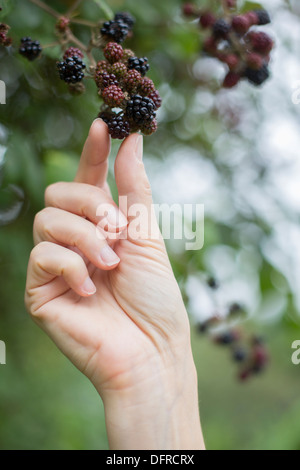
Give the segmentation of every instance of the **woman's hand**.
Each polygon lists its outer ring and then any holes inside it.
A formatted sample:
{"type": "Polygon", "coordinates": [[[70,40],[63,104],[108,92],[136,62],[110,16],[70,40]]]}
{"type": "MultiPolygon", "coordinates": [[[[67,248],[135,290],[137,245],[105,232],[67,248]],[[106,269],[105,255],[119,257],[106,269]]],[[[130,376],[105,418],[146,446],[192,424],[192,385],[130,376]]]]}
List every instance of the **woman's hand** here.
{"type": "Polygon", "coordinates": [[[142,160],[142,137],[136,134],[129,137],[122,144],[115,162],[115,176],[120,199],[118,208],[112,199],[106,180],[108,167],[107,160],[110,150],[110,140],[106,125],[97,119],[92,126],[84,148],[75,182],[53,184],[45,191],[46,208],[36,216],[34,227],[35,246],[30,257],[25,298],[26,305],[33,318],[46,332],[61,350],[93,383],[104,401],[110,446],[116,448],[200,448],[202,441],[197,406],[197,382],[190,344],[189,323],[180,292],[172,271],[162,238],[159,232],[153,211],[150,187],[142,160]],[[133,209],[139,210],[139,217],[134,217],[133,209]]]}

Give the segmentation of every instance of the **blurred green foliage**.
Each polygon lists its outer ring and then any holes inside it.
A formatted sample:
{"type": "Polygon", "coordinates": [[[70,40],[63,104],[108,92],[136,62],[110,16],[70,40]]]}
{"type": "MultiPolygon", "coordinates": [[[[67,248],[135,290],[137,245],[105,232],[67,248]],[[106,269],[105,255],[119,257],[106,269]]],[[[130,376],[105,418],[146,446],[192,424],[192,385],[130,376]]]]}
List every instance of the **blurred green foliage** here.
{"type": "MultiPolygon", "coordinates": [[[[47,337],[31,321],[24,310],[23,297],[27,262],[32,246],[32,225],[35,213],[43,207],[43,195],[46,185],[59,180],[73,180],[82,146],[92,120],[96,117],[100,104],[93,81],[88,81],[86,95],[72,98],[57,77],[55,63],[60,54],[59,48],[47,49],[40,60],[32,64],[16,55],[16,46],[10,50],[0,49],[0,77],[7,85],[7,105],[0,107],[0,144],[5,150],[1,168],[1,203],[10,206],[14,202],[4,199],[4,189],[14,185],[24,191],[23,209],[15,222],[0,228],[0,338],[7,344],[7,366],[0,366],[0,449],[107,449],[102,403],[92,387],[57,350],[47,337]]],[[[202,421],[208,447],[214,449],[299,449],[300,405],[298,394],[300,370],[290,363],[290,345],[300,332],[291,289],[286,287],[287,308],[276,322],[260,323],[257,317],[245,322],[245,328],[259,330],[267,337],[272,355],[272,364],[267,374],[242,387],[235,380],[235,370],[228,356],[193,331],[193,345],[199,376],[199,389],[202,421]]],[[[202,158],[212,164],[229,190],[233,192],[235,166],[228,165],[216,157],[215,142],[228,130],[237,136],[244,152],[252,156],[252,142],[237,131],[215,106],[204,112],[196,98],[196,92],[218,94],[218,84],[216,78],[205,84],[193,72],[193,65],[199,58],[202,39],[195,26],[180,16],[181,0],[111,0],[109,4],[113,11],[128,10],[137,18],[134,37],[126,43],[141,56],[147,55],[152,65],[150,76],[158,85],[165,100],[158,133],[145,142],[146,164],[164,165],[167,156],[181,148],[199,152],[202,158]]],[[[238,251],[241,247],[241,223],[252,223],[267,235],[272,228],[258,215],[237,211],[234,223],[207,215],[205,249],[200,252],[176,252],[170,246],[170,254],[176,275],[186,297],[185,284],[190,275],[208,271],[203,251],[218,245],[230,246],[238,251]]],[[[0,1],[4,8],[0,20],[10,24],[12,36],[16,45],[20,37],[29,35],[45,44],[53,42],[54,19],[26,0],[0,1]]],[[[255,240],[249,241],[251,255],[257,255],[260,260],[259,281],[261,296],[276,291],[276,284],[282,286],[284,276],[264,256],[255,240]]],[[[101,17],[101,11],[94,0],[87,0],[81,6],[81,16],[91,20],[101,17]]],[[[73,2],[52,0],[50,6],[62,12],[73,2]]],[[[73,31],[85,42],[89,39],[89,31],[76,26],[73,31]]],[[[258,162],[253,163],[259,182],[263,171],[258,162]]],[[[259,97],[250,96],[254,112],[258,105],[259,97]]],[[[117,152],[118,143],[113,143],[113,154],[117,152]]],[[[114,189],[113,174],[111,170],[110,181],[114,189]]],[[[249,10],[251,2],[246,2],[245,8],[249,10]]],[[[169,182],[166,174],[165,185],[169,182]]],[[[200,3],[210,5],[210,1],[200,3]]]]}

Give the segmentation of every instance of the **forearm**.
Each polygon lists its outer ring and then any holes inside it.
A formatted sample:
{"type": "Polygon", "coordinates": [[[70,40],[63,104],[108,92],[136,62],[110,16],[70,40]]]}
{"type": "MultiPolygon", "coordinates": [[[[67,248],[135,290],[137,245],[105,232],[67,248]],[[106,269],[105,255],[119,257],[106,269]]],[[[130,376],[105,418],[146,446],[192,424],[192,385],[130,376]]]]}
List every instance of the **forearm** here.
{"type": "Polygon", "coordinates": [[[130,387],[109,393],[104,396],[104,401],[107,431],[110,448],[117,450],[129,449],[134,450],[144,449],[153,450],[179,450],[204,449],[204,445],[200,423],[198,403],[197,376],[191,352],[189,353],[182,363],[170,368],[163,368],[153,360],[151,365],[145,364],[142,379],[137,377],[135,383],[130,387]]]}

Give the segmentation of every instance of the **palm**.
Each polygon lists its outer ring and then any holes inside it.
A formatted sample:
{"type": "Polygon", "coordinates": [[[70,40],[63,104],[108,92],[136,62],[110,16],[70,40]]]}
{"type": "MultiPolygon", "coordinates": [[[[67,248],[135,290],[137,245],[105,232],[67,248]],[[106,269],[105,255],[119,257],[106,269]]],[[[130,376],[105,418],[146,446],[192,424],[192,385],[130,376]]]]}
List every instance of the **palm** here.
{"type": "MultiPolygon", "coordinates": [[[[115,242],[114,249],[121,261],[117,268],[104,270],[95,267],[95,263],[87,262],[90,277],[98,290],[92,297],[83,297],[73,290],[65,278],[46,271],[41,285],[41,279],[33,274],[28,276],[28,285],[33,294],[28,294],[27,302],[30,310],[35,311],[35,319],[43,327],[58,346],[72,361],[75,365],[95,382],[106,383],[120,379],[130,372],[142,366],[144,361],[157,355],[158,349],[163,350],[173,330],[181,331],[185,335],[188,324],[178,286],[173,275],[163,241],[154,239],[134,241],[128,237],[115,242]]],[[[152,211],[152,202],[143,165],[135,156],[137,139],[133,136],[126,139],[119,152],[116,162],[116,180],[120,196],[128,194],[128,207],[137,202],[142,203],[148,211],[152,211]]],[[[100,187],[107,194],[106,174],[109,143],[106,126],[99,123],[93,126],[84,149],[76,180],[78,182],[100,187]],[[98,156],[100,147],[102,155],[98,156]]],[[[74,194],[74,186],[70,183],[66,198],[70,200],[70,193],[74,194]]],[[[29,273],[34,271],[34,265],[40,265],[39,258],[29,269],[29,273]]],[[[76,217],[76,226],[84,223],[83,219],[76,217]]],[[[58,197],[58,206],[65,203],[64,198],[58,197]]],[[[58,207],[55,199],[51,207],[58,207]]],[[[77,206],[73,208],[76,214],[77,206]]],[[[72,278],[76,278],[75,271],[72,278]]],[[[53,266],[52,261],[47,261],[53,266]]]]}
{"type": "Polygon", "coordinates": [[[113,378],[120,378],[130,370],[143,364],[144,360],[154,353],[156,348],[155,344],[157,334],[162,337],[167,334],[165,321],[169,316],[169,325],[175,320],[174,315],[181,301],[177,285],[171,271],[163,243],[158,240],[156,249],[137,245],[127,240],[121,240],[115,249],[121,259],[130,258],[130,264],[124,262],[116,269],[112,271],[102,271],[92,267],[91,277],[97,288],[97,292],[92,298],[81,298],[66,286],[66,292],[62,295],[55,297],[55,290],[60,291],[63,279],[55,279],[52,286],[48,286],[52,299],[42,307],[43,315],[54,315],[58,320],[58,328],[62,333],[59,339],[59,346],[78,368],[91,377],[99,367],[102,372],[101,381],[106,382],[113,378]],[[145,269],[145,250],[147,250],[147,257],[148,261],[145,269]],[[175,303],[170,306],[170,293],[175,303]],[[160,301],[156,301],[158,291],[160,301]],[[76,346],[74,354],[74,339],[76,346]],[[148,289],[155,292],[151,292],[147,293],[148,289]]]}

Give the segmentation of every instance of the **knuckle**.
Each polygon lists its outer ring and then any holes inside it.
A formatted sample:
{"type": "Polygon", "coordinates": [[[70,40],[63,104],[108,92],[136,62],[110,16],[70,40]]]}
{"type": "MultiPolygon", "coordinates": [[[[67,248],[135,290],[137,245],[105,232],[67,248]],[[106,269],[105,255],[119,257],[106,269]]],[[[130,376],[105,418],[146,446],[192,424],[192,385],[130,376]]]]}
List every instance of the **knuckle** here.
{"type": "Polygon", "coordinates": [[[45,230],[51,220],[53,215],[53,211],[51,207],[47,207],[37,213],[34,219],[34,225],[33,223],[34,231],[36,232],[40,232],[41,230],[45,230]]]}
{"type": "Polygon", "coordinates": [[[56,182],[54,183],[53,183],[46,188],[44,197],[46,206],[49,206],[54,205],[55,207],[55,200],[57,196],[58,192],[59,194],[62,188],[66,183],[60,182],[56,182]]]}

